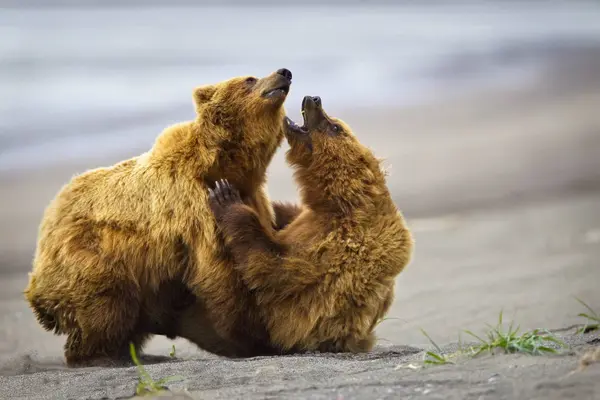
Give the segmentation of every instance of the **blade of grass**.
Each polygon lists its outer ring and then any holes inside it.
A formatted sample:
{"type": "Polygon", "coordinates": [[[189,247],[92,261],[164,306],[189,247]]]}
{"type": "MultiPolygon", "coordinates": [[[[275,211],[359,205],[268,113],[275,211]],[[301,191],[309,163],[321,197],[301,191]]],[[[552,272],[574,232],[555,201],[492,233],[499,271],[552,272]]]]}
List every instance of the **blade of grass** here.
{"type": "Polygon", "coordinates": [[[427,338],[430,342],[436,349],[439,353],[442,353],[442,351],[441,349],[431,338],[422,328],[421,330],[422,334],[427,337],[427,338]]]}
{"type": "Polygon", "coordinates": [[[132,359],[138,370],[138,372],[140,376],[140,381],[142,381],[143,376],[143,380],[148,382],[152,382],[152,378],[151,377],[140,362],[137,356],[134,344],[130,342],[130,354],[132,359]]]}
{"type": "Polygon", "coordinates": [[[587,310],[598,318],[600,318],[594,310],[586,303],[582,300],[577,297],[574,298],[587,309],[587,310]]]}
{"type": "Polygon", "coordinates": [[[433,358],[443,362],[444,360],[444,359],[441,355],[431,352],[432,351],[427,351],[426,354],[427,355],[433,358]]]}
{"type": "Polygon", "coordinates": [[[473,331],[466,330],[464,332],[474,337],[480,341],[481,343],[486,344],[488,343],[483,339],[477,335],[472,332],[473,331]]]}

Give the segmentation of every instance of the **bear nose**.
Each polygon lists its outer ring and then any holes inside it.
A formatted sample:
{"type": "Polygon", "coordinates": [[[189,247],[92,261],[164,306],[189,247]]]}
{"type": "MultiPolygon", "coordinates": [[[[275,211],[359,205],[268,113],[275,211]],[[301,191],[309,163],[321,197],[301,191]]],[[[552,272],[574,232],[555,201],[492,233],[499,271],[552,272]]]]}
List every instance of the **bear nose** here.
{"type": "Polygon", "coordinates": [[[292,80],[292,74],[290,70],[283,68],[276,70],[277,74],[278,74],[283,76],[290,81],[292,80]]]}
{"type": "Polygon", "coordinates": [[[322,102],[321,103],[321,98],[319,96],[315,96],[313,97],[312,98],[313,102],[318,106],[320,107],[322,102]]]}

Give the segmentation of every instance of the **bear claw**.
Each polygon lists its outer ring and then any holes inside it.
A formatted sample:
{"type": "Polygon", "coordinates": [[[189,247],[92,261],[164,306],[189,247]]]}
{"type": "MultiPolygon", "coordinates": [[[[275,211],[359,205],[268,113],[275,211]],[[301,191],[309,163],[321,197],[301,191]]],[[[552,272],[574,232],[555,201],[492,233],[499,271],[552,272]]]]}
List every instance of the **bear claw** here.
{"type": "Polygon", "coordinates": [[[215,189],[209,189],[209,204],[216,218],[220,220],[230,205],[242,202],[239,191],[225,179],[221,179],[215,183],[215,189]]]}

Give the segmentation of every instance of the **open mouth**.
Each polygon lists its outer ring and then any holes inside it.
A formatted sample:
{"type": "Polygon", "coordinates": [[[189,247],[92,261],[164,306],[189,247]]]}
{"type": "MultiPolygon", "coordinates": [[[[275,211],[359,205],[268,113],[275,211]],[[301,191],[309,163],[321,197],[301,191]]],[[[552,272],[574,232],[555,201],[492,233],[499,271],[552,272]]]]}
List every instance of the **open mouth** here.
{"type": "Polygon", "coordinates": [[[301,112],[303,117],[303,126],[299,125],[288,117],[286,117],[287,131],[298,136],[308,136],[309,134],[310,127],[315,127],[315,116],[318,120],[322,114],[321,109],[321,99],[317,95],[316,97],[306,96],[302,102],[301,112]]]}
{"type": "Polygon", "coordinates": [[[272,97],[286,96],[289,92],[290,88],[290,84],[284,84],[282,85],[277,87],[264,92],[263,92],[262,96],[267,98],[272,97]]]}
{"type": "MultiPolygon", "coordinates": [[[[296,135],[308,135],[309,133],[308,128],[306,128],[306,117],[302,126],[300,126],[297,123],[286,116],[285,121],[287,125],[287,131],[296,135]]],[[[303,116],[305,115],[303,111],[303,116]]]]}
{"type": "Polygon", "coordinates": [[[297,124],[297,123],[286,116],[286,121],[288,129],[288,133],[289,132],[300,136],[309,134],[307,115],[305,111],[305,103],[303,100],[301,113],[303,118],[303,125],[301,126],[297,124]]]}

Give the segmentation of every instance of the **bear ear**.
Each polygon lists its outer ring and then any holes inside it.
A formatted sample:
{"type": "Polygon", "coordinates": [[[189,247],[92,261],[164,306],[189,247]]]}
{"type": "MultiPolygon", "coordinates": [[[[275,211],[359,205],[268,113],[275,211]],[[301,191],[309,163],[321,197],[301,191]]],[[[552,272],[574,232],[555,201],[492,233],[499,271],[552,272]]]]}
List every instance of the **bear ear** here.
{"type": "Polygon", "coordinates": [[[193,94],[196,105],[200,105],[207,102],[211,100],[216,91],[216,87],[212,85],[208,85],[204,86],[201,86],[194,89],[194,94],[193,94]]]}

